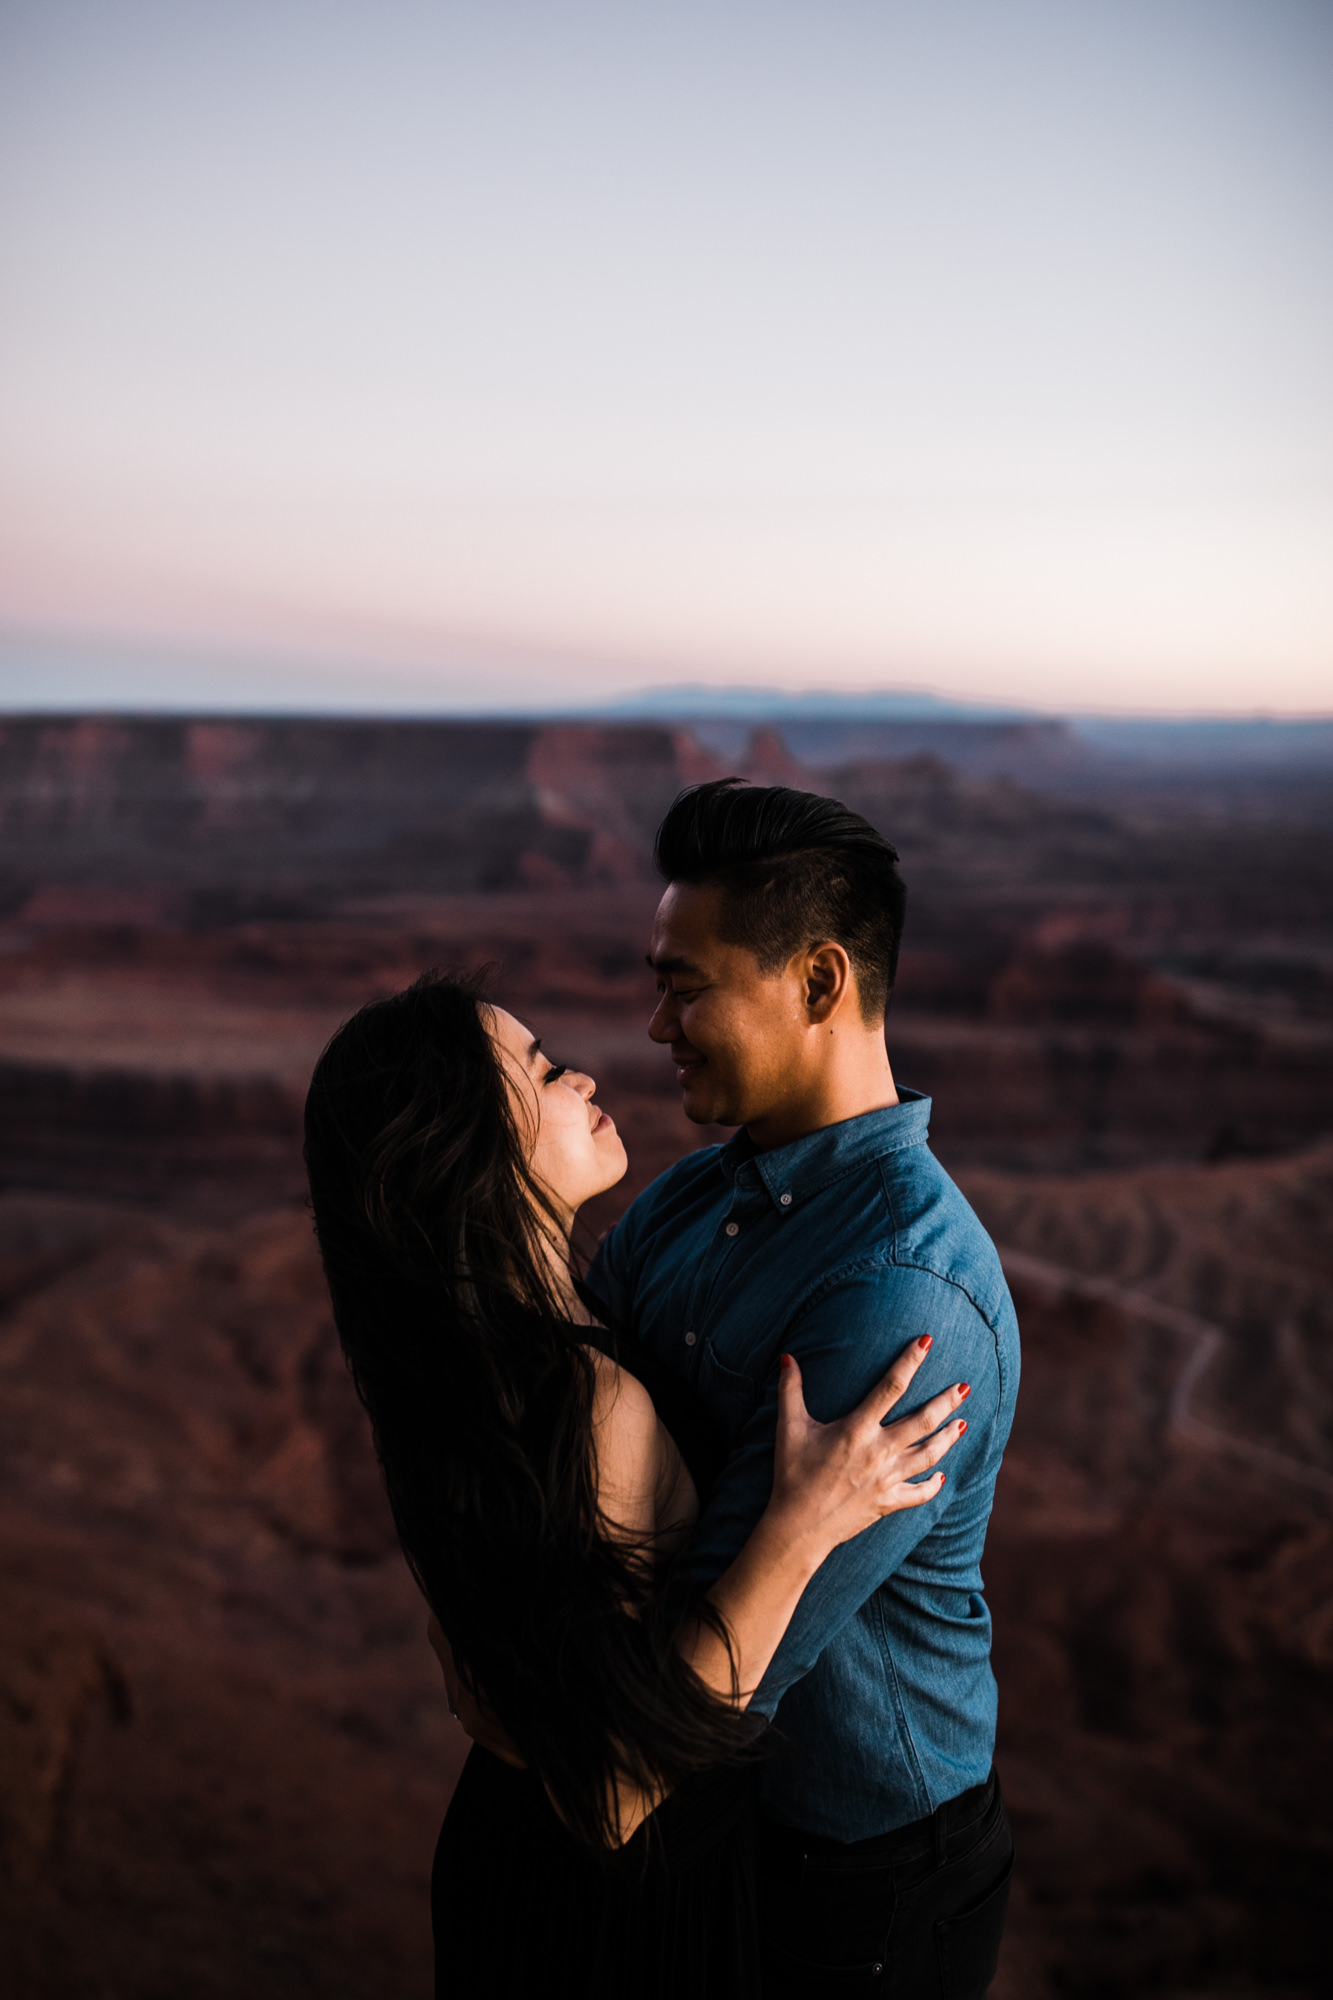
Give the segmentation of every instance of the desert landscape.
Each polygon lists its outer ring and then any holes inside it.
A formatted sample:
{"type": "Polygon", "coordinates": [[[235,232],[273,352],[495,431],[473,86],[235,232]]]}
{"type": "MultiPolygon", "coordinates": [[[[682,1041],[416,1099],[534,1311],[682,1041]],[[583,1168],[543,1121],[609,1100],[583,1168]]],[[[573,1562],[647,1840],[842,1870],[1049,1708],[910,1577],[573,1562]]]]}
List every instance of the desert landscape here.
{"type": "Polygon", "coordinates": [[[685,1122],[667,1061],[646,1039],[652,828],[680,786],[727,771],[834,792],[898,843],[911,901],[889,1044],[899,1081],[932,1093],[934,1145],[1000,1244],[1025,1335],[1024,1387],[988,1546],[1001,1708],[1000,1769],[1020,1849],[998,2000],[1318,2000],[1333,1976],[1323,1912],[1333,1848],[1333,773],[1090,761],[1043,724],[799,732],[660,721],[440,723],[29,717],[0,726],[0,1944],[15,2000],[424,1999],[431,1988],[426,1881],[437,1826],[466,1747],[450,1719],[327,1312],[302,1193],[299,1110],[312,1062],[340,1019],[429,966],[494,964],[501,997],[596,1078],[629,1143],[631,1179],[588,1218],[589,1238],[681,1150],[717,1137],[685,1122]]]}

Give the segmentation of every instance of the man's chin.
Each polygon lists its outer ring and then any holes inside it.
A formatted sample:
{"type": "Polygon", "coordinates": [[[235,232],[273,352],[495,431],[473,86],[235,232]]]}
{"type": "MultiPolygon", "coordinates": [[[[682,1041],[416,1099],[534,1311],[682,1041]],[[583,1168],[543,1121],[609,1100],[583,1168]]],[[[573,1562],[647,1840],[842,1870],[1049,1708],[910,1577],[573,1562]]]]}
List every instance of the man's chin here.
{"type": "Polygon", "coordinates": [[[686,1116],[691,1122],[701,1126],[716,1125],[730,1126],[744,1122],[733,1115],[730,1107],[701,1090],[691,1090],[687,1085],[682,1091],[682,1107],[686,1116]]]}

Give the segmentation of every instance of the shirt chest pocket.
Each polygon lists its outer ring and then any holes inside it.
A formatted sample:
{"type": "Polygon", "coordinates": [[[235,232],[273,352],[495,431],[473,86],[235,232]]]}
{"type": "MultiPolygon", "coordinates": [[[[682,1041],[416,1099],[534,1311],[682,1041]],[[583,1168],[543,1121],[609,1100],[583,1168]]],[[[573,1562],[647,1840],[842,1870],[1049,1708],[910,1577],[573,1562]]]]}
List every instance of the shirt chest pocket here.
{"type": "Polygon", "coordinates": [[[752,1374],[738,1370],[721,1359],[710,1337],[705,1336],[702,1343],[697,1387],[704,1404],[726,1428],[729,1443],[734,1443],[737,1436],[756,1408],[760,1397],[759,1386],[752,1374]]]}

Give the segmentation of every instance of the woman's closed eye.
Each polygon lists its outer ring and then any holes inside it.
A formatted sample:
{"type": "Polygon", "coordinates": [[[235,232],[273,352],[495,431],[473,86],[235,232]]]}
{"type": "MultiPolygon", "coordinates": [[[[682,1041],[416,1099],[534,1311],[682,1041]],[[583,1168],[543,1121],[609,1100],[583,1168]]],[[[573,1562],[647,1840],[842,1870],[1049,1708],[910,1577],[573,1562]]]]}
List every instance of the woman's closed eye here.
{"type": "Polygon", "coordinates": [[[569,1066],[564,1064],[552,1064],[548,1069],[542,1079],[543,1084],[548,1084],[557,1080],[567,1073],[569,1066]]]}

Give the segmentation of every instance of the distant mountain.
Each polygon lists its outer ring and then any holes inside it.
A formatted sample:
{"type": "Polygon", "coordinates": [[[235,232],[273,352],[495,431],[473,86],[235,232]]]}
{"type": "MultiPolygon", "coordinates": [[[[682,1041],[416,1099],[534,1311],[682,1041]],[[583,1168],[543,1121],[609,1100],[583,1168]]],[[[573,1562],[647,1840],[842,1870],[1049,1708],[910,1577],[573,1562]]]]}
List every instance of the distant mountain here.
{"type": "Polygon", "coordinates": [[[956,769],[974,777],[1008,776],[1029,784],[1064,775],[1088,759],[1066,722],[1019,707],[958,701],[921,689],[788,693],[774,689],[686,684],[649,689],[604,711],[609,717],[652,717],[687,727],[709,752],[734,766],[745,764],[756,728],[775,729],[792,757],[815,769],[828,769],[869,757],[896,760],[926,754],[943,758],[956,769]]]}
{"type": "MultiPolygon", "coordinates": [[[[866,717],[837,719],[799,716],[779,718],[771,725],[794,758],[812,769],[828,770],[869,759],[895,762],[924,755],[941,759],[958,772],[974,778],[1009,777],[1016,782],[1048,788],[1078,778],[1099,761],[1065,721],[1039,718],[904,717],[892,720],[866,717]]],[[[717,758],[735,760],[746,756],[745,745],[758,733],[752,725],[732,718],[694,718],[688,726],[697,740],[717,758]]]]}
{"type": "Polygon", "coordinates": [[[739,759],[755,727],[777,729],[792,755],[811,766],[828,767],[868,756],[893,759],[922,754],[937,755],[972,777],[1010,776],[1018,782],[1099,787],[1109,781],[1154,782],[1174,774],[1276,777],[1286,772],[1307,778],[1333,766],[1333,717],[1201,716],[1174,718],[1051,713],[1012,705],[957,701],[920,689],[788,693],[774,689],[686,684],[650,689],[598,712],[610,718],[652,718],[688,727],[715,756],[739,759]]]}
{"type": "Polygon", "coordinates": [[[598,710],[606,716],[695,721],[706,717],[741,721],[824,722],[931,720],[980,721],[1036,718],[1040,711],[1014,704],[960,701],[921,689],[868,690],[863,692],[807,691],[796,693],[753,687],[721,687],[692,683],[651,688],[598,710]]]}

